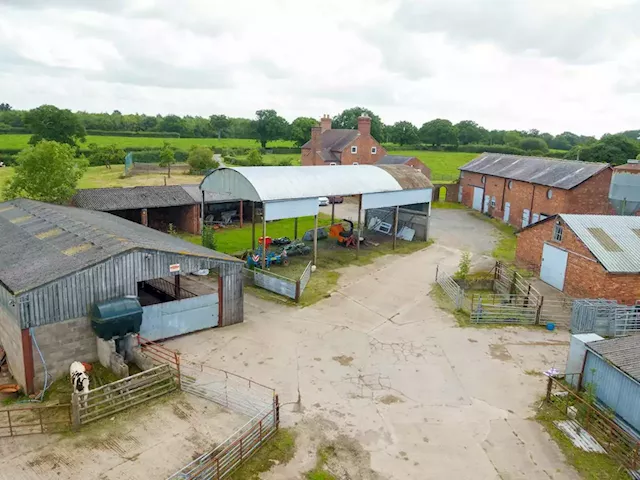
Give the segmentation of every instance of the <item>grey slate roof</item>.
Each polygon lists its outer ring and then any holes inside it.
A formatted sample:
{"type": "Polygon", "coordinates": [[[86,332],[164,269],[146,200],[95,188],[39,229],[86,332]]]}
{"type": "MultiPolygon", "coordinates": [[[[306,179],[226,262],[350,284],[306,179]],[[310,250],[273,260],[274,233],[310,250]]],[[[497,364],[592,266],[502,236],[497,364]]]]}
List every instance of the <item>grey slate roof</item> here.
{"type": "MultiPolygon", "coordinates": [[[[339,162],[340,160],[337,154],[341,153],[347,145],[349,145],[360,134],[358,130],[344,129],[331,129],[321,133],[321,150],[320,155],[323,160],[329,162],[339,162]]],[[[311,139],[300,148],[311,148],[311,139]]]]}
{"type": "Polygon", "coordinates": [[[134,209],[168,207],[190,205],[196,203],[192,197],[181,186],[175,185],[167,186],[142,186],[123,188],[107,188],[79,190],[73,198],[73,203],[79,207],[99,211],[110,211],[134,209]]]}
{"type": "Polygon", "coordinates": [[[640,273],[640,217],[636,216],[596,215],[560,214],[560,216],[577,236],[593,254],[609,273],[640,273]]]}
{"type": "MultiPolygon", "coordinates": [[[[239,199],[235,199],[231,194],[224,192],[210,192],[206,191],[205,194],[205,203],[219,203],[239,201],[239,199]]],[[[182,185],[182,188],[192,197],[195,202],[200,203],[202,200],[202,192],[199,187],[199,185],[182,185]]]]}
{"type": "Polygon", "coordinates": [[[103,262],[116,255],[133,250],[155,250],[199,257],[238,262],[235,258],[194,244],[107,213],[49,204],[26,199],[18,199],[0,204],[0,284],[15,294],[29,290],[103,262]]]}
{"type": "Polygon", "coordinates": [[[376,165],[402,165],[412,159],[417,157],[411,156],[390,155],[386,155],[379,159],[376,163],[376,165]]]}
{"type": "Polygon", "coordinates": [[[539,157],[533,157],[492,153],[484,153],[458,169],[464,171],[495,176],[569,190],[577,186],[603,170],[610,168],[609,164],[604,163],[582,162],[570,160],[563,160],[539,157]]]}
{"type": "Polygon", "coordinates": [[[631,336],[623,337],[607,340],[602,340],[588,343],[587,347],[595,352],[612,364],[636,380],[640,382],[640,335],[633,335],[631,336]]]}

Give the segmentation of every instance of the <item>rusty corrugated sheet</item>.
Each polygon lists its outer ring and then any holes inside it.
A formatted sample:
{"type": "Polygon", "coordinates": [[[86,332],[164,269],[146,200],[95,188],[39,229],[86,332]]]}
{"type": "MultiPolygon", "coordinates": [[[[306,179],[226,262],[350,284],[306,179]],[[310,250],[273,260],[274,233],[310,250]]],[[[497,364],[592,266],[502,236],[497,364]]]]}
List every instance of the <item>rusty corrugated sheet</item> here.
{"type": "Polygon", "coordinates": [[[378,165],[378,168],[382,169],[391,175],[400,185],[405,190],[433,188],[433,185],[429,179],[419,170],[407,165],[378,165]]]}
{"type": "Polygon", "coordinates": [[[219,324],[221,327],[243,322],[243,282],[242,267],[233,271],[229,271],[230,269],[224,269],[228,271],[222,277],[223,291],[222,317],[219,324]]]}

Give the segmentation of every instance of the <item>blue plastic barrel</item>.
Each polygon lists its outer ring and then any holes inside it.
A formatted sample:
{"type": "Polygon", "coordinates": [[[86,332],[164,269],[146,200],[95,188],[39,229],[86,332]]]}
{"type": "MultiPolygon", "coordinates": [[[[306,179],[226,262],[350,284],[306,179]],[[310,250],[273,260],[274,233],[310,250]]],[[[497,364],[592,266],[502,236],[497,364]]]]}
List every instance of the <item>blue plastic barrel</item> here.
{"type": "Polygon", "coordinates": [[[555,329],[555,323],[553,322],[547,322],[546,326],[547,330],[552,331],[555,329]]]}

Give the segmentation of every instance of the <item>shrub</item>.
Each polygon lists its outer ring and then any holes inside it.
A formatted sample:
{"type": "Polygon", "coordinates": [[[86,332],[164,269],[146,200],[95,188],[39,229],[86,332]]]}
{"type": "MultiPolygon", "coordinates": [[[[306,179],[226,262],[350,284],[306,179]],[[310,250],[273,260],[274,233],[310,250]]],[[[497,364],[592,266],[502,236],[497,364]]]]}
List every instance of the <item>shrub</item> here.
{"type": "Polygon", "coordinates": [[[277,165],[280,166],[291,166],[293,162],[293,158],[289,157],[286,157],[279,160],[278,159],[277,165]]]}
{"type": "Polygon", "coordinates": [[[471,265],[471,255],[469,251],[464,251],[459,262],[458,269],[454,276],[457,280],[466,280],[469,274],[471,265]]]}
{"type": "Polygon", "coordinates": [[[259,150],[252,150],[247,157],[247,159],[248,165],[253,166],[261,166],[263,163],[262,159],[262,155],[259,150]]]}
{"type": "Polygon", "coordinates": [[[138,151],[133,153],[133,161],[136,163],[160,163],[160,150],[145,150],[143,151],[138,151]]]}
{"type": "Polygon", "coordinates": [[[210,226],[204,226],[202,233],[202,245],[206,248],[213,250],[217,249],[216,248],[216,240],[214,232],[214,228],[210,226]]]}
{"type": "Polygon", "coordinates": [[[219,167],[219,163],[213,159],[213,153],[210,148],[202,146],[193,146],[189,152],[187,163],[190,165],[191,173],[202,172],[210,169],[219,167]]]}

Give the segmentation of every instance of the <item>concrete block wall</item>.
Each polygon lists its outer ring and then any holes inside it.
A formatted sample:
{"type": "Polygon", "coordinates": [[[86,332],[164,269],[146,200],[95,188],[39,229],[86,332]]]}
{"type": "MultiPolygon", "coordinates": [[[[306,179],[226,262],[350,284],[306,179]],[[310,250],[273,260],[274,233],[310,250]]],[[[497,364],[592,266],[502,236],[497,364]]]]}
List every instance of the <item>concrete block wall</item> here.
{"type": "Polygon", "coordinates": [[[7,309],[0,305],[0,344],[6,352],[8,361],[9,371],[19,385],[23,386],[26,384],[22,343],[22,333],[17,320],[7,309]]]}
{"type": "MultiPolygon", "coordinates": [[[[48,372],[54,380],[68,374],[70,365],[73,361],[94,362],[98,361],[98,355],[96,343],[96,336],[91,328],[89,318],[82,317],[73,320],[41,326],[34,329],[34,334],[45,360],[48,372]]],[[[33,350],[35,379],[34,383],[35,389],[42,388],[44,381],[44,368],[35,346],[33,350]]]]}

